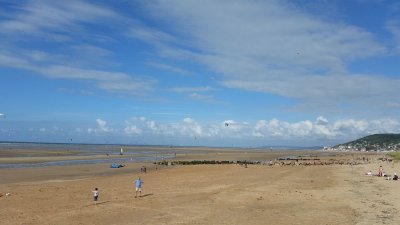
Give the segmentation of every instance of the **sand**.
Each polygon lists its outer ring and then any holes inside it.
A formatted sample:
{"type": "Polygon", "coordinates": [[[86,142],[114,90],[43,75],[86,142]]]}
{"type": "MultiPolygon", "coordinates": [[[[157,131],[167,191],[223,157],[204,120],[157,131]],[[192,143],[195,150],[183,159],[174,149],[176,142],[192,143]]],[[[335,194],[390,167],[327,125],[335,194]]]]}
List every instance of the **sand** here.
{"type": "MultiPolygon", "coordinates": [[[[105,164],[17,169],[0,169],[0,224],[164,224],[306,224],[310,225],[333,224],[400,224],[399,210],[400,206],[400,181],[388,181],[380,177],[364,176],[365,172],[371,170],[375,172],[381,164],[389,175],[400,171],[400,165],[396,163],[383,163],[373,160],[368,164],[354,165],[304,166],[282,166],[250,165],[246,168],[238,165],[206,165],[159,167],[155,170],[154,164],[131,163],[120,169],[110,169],[105,164]],[[135,193],[133,182],[139,175],[144,182],[142,197],[134,198],[135,193]],[[98,205],[92,203],[92,189],[99,187],[100,195],[98,205]],[[139,169],[143,164],[149,168],[147,173],[141,174],[139,169]]],[[[260,158],[267,159],[282,154],[272,153],[267,154],[238,152],[197,153],[199,154],[178,155],[178,159],[251,159],[260,158]]],[[[354,154],[339,154],[333,157],[355,157],[354,154]]]]}

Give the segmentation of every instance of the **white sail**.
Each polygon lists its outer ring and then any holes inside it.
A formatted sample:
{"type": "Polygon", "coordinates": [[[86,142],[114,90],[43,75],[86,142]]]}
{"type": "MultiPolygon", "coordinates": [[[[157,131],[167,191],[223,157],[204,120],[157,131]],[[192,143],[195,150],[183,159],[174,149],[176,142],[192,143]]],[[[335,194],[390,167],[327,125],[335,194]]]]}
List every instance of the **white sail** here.
{"type": "Polygon", "coordinates": [[[120,150],[120,155],[123,155],[123,151],[124,152],[122,147],[120,150]]]}

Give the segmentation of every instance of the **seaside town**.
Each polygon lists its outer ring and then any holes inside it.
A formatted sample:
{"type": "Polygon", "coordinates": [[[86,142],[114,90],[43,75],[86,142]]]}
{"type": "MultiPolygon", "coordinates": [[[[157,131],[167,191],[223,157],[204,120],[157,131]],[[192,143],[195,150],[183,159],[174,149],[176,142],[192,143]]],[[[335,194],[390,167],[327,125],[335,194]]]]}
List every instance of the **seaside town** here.
{"type": "Polygon", "coordinates": [[[324,146],[323,151],[354,151],[367,152],[371,151],[380,152],[391,152],[400,150],[400,145],[399,143],[395,144],[383,145],[375,144],[371,145],[366,142],[364,143],[357,144],[351,145],[353,144],[344,145],[340,145],[332,147],[325,147],[324,146]]]}
{"type": "Polygon", "coordinates": [[[326,151],[349,151],[372,152],[391,152],[400,150],[400,143],[399,134],[375,134],[346,143],[337,145],[332,147],[324,147],[323,150],[326,151]]]}

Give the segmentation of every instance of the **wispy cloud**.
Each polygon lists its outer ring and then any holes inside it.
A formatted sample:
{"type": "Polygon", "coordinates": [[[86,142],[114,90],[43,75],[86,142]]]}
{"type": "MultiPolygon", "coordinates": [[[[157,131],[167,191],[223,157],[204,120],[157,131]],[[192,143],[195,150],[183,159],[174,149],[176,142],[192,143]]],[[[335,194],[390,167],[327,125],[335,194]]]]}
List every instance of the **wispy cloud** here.
{"type": "Polygon", "coordinates": [[[149,77],[131,73],[119,72],[115,67],[109,68],[113,63],[111,57],[115,53],[98,45],[90,44],[84,41],[90,39],[94,43],[99,43],[97,35],[105,35],[101,32],[94,32],[88,24],[101,25],[106,29],[114,29],[112,25],[121,22],[126,26],[130,21],[109,8],[100,4],[94,4],[82,1],[57,2],[59,1],[35,0],[12,5],[5,15],[5,19],[0,21],[0,28],[4,31],[0,37],[0,43],[4,43],[0,46],[0,66],[25,70],[53,79],[68,79],[89,81],[98,88],[107,91],[138,95],[143,95],[153,90],[157,80],[149,77]],[[47,43],[41,40],[47,36],[68,36],[68,42],[54,45],[50,49],[51,41],[61,41],[56,38],[47,43]],[[39,50],[34,48],[37,44],[48,46],[39,50]],[[22,46],[19,42],[29,43],[22,46]],[[27,36],[32,37],[27,40],[27,36]]]}
{"type": "Polygon", "coordinates": [[[27,4],[22,3],[12,8],[7,16],[11,19],[0,23],[0,28],[7,33],[12,33],[16,32],[26,34],[41,34],[49,30],[54,31],[58,31],[62,33],[75,32],[80,31],[81,26],[77,25],[82,22],[91,23],[97,23],[102,20],[119,18],[118,14],[113,11],[99,5],[92,4],[82,1],[72,0],[65,4],[65,2],[45,0],[35,0],[27,2],[27,4]]]}
{"type": "Polygon", "coordinates": [[[400,54],[400,22],[391,20],[386,23],[386,28],[387,28],[389,32],[391,32],[393,36],[394,42],[395,48],[394,46],[395,52],[395,53],[400,54]]]}
{"type": "MultiPolygon", "coordinates": [[[[373,97],[376,102],[386,101],[388,96],[396,96],[396,87],[400,84],[399,80],[377,74],[354,74],[348,70],[349,65],[355,61],[367,58],[385,56],[388,52],[388,48],[375,40],[373,34],[351,24],[328,22],[313,16],[290,4],[280,1],[242,1],[226,2],[204,1],[200,3],[195,1],[153,1],[147,5],[148,9],[158,13],[153,13],[178,27],[176,31],[176,40],[184,39],[189,46],[177,47],[166,42],[160,45],[160,40],[153,44],[158,47],[160,55],[194,60],[220,75],[221,84],[227,87],[263,92],[298,99],[303,104],[321,104],[321,106],[335,108],[345,103],[361,104],[365,99],[373,97]]],[[[391,100],[398,101],[395,97],[391,100]]]]}
{"type": "Polygon", "coordinates": [[[207,92],[212,90],[214,89],[209,86],[202,86],[198,87],[177,87],[170,89],[174,92],[180,93],[195,92],[207,92]]]}
{"type": "Polygon", "coordinates": [[[208,92],[214,90],[212,87],[208,86],[200,86],[198,87],[176,87],[171,89],[171,91],[178,93],[182,93],[187,95],[187,97],[191,99],[196,101],[200,101],[204,102],[213,103],[217,102],[214,98],[214,96],[209,94],[203,94],[204,92],[208,92]]]}
{"type": "Polygon", "coordinates": [[[112,72],[97,70],[83,69],[69,66],[59,65],[44,65],[32,63],[31,61],[20,58],[16,56],[0,52],[0,65],[7,67],[29,70],[48,77],[56,79],[65,79],[86,80],[94,82],[97,87],[104,90],[118,92],[122,92],[131,91],[131,94],[139,94],[142,92],[151,91],[157,81],[155,79],[147,77],[134,76],[119,72],[112,72]]]}
{"type": "Polygon", "coordinates": [[[155,81],[150,79],[147,80],[136,77],[135,78],[124,73],[88,70],[81,69],[63,66],[51,66],[40,70],[41,73],[51,78],[63,78],[74,79],[91,80],[97,83],[97,86],[100,88],[111,91],[138,91],[140,90],[147,91],[151,90],[153,85],[155,81]]]}
{"type": "Polygon", "coordinates": [[[126,34],[131,37],[134,38],[139,39],[145,42],[156,43],[170,42],[174,42],[176,39],[171,35],[165,32],[142,25],[136,22],[137,23],[134,23],[132,27],[126,34]]]}
{"type": "Polygon", "coordinates": [[[167,64],[154,62],[149,62],[148,65],[164,70],[172,72],[176,74],[185,75],[183,76],[188,76],[192,75],[192,72],[189,71],[176,66],[172,66],[167,64]]]}
{"type": "Polygon", "coordinates": [[[76,45],[72,46],[72,50],[73,49],[81,54],[83,54],[94,57],[96,56],[97,57],[109,56],[114,54],[112,51],[96,46],[88,44],[78,44],[80,45],[76,45]]]}
{"type": "Polygon", "coordinates": [[[61,92],[76,94],[86,96],[92,95],[95,94],[91,91],[85,90],[79,90],[67,88],[58,88],[58,91],[61,92]]]}
{"type": "Polygon", "coordinates": [[[197,101],[202,101],[212,103],[212,102],[216,102],[213,96],[211,95],[207,95],[195,93],[191,93],[190,95],[189,93],[189,98],[197,101]]]}

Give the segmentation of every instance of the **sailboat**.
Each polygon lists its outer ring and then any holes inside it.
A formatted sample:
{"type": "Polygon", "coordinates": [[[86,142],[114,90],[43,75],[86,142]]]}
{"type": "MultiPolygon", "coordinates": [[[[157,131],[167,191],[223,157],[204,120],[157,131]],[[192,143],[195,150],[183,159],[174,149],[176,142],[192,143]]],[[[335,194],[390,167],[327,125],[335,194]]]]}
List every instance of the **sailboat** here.
{"type": "Polygon", "coordinates": [[[123,151],[124,153],[122,146],[120,150],[120,155],[123,155],[123,151]]]}

